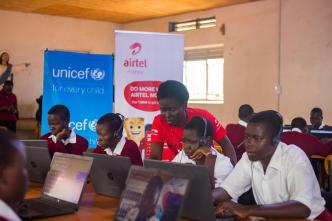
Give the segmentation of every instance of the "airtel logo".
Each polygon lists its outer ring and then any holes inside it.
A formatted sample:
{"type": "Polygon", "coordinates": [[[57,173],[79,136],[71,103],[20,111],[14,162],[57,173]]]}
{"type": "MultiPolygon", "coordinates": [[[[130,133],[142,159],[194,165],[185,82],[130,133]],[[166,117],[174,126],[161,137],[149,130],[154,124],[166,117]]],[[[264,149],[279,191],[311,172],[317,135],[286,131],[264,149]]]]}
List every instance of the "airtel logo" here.
{"type": "Polygon", "coordinates": [[[134,55],[138,54],[141,50],[142,48],[141,44],[137,42],[133,43],[132,45],[130,45],[129,49],[132,50],[131,54],[134,55]]]}

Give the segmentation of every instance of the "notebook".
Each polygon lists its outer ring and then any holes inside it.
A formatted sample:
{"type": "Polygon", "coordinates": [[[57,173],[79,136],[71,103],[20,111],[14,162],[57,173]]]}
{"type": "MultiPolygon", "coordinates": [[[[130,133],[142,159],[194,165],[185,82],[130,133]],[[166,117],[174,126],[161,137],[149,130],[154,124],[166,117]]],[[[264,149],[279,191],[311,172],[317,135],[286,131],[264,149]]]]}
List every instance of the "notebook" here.
{"type": "Polygon", "coordinates": [[[47,217],[73,213],[78,209],[85,184],[93,162],[93,157],[81,156],[56,152],[53,157],[43,188],[40,198],[29,199],[24,201],[20,207],[18,214],[23,220],[47,217]]]}
{"type": "Polygon", "coordinates": [[[110,156],[105,154],[101,154],[91,153],[85,152],[83,155],[93,157],[94,159],[91,171],[90,176],[95,192],[98,194],[120,198],[122,192],[125,187],[125,183],[131,166],[131,162],[128,157],[114,156],[110,156]]]}
{"type": "Polygon", "coordinates": [[[186,193],[190,183],[190,178],[174,173],[173,174],[157,169],[146,168],[137,166],[132,166],[126,182],[126,187],[122,195],[119,208],[114,219],[116,221],[144,221],[149,220],[172,221],[178,220],[182,207],[186,193]]]}
{"type": "Polygon", "coordinates": [[[44,183],[47,174],[50,169],[51,159],[48,149],[49,148],[34,146],[26,146],[26,165],[28,172],[30,181],[34,182],[43,183],[44,183]]]}

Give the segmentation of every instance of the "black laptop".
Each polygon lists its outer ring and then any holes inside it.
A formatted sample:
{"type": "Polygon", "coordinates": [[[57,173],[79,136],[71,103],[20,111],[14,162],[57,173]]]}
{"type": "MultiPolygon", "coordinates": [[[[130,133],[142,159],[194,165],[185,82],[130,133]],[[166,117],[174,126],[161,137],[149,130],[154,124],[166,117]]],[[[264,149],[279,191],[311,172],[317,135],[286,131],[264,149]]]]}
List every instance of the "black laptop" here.
{"type": "Polygon", "coordinates": [[[85,156],[81,156],[56,152],[53,157],[50,168],[50,171],[48,172],[40,198],[28,199],[21,204],[18,214],[23,220],[42,218],[60,215],[73,213],[78,210],[84,187],[93,162],[93,158],[85,156]]]}
{"type": "Polygon", "coordinates": [[[207,167],[203,166],[188,164],[182,164],[162,161],[150,160],[144,160],[144,167],[148,168],[152,168],[161,169],[170,173],[177,174],[184,174],[187,176],[191,177],[191,183],[189,187],[188,193],[185,198],[181,216],[194,220],[215,221],[219,221],[240,220],[240,218],[235,215],[228,213],[221,215],[216,216],[212,197],[210,182],[207,167]]]}
{"type": "Polygon", "coordinates": [[[85,152],[83,155],[93,157],[94,159],[90,175],[93,186],[96,193],[108,196],[116,197],[120,197],[123,190],[124,190],[127,177],[131,166],[131,160],[127,157],[115,156],[111,156],[104,154],[100,154],[85,152]]]}
{"type": "Polygon", "coordinates": [[[48,148],[48,141],[46,140],[21,140],[25,145],[26,146],[41,147],[48,148]]]}
{"type": "Polygon", "coordinates": [[[45,181],[47,174],[50,169],[51,159],[48,148],[35,146],[26,146],[26,165],[28,172],[30,181],[34,182],[43,183],[45,181]]]}

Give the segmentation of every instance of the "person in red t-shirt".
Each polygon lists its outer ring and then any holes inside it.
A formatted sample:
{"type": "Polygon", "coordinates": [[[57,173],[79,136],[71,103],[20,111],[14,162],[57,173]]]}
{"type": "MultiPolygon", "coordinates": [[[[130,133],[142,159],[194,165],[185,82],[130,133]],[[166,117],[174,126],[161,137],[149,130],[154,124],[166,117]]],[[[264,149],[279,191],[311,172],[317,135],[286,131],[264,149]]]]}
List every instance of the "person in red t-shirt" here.
{"type": "Polygon", "coordinates": [[[28,177],[26,168],[25,155],[25,149],[24,144],[17,139],[14,134],[8,131],[4,130],[0,130],[0,221],[7,221],[20,220],[20,219],[15,212],[18,208],[23,199],[28,187],[28,177]]]}
{"type": "Polygon", "coordinates": [[[298,117],[297,117],[292,120],[291,124],[292,130],[287,132],[282,133],[281,138],[282,142],[286,143],[287,144],[294,144],[302,149],[307,155],[309,157],[312,155],[317,155],[326,156],[330,153],[329,148],[330,147],[319,140],[319,139],[312,135],[308,133],[308,127],[306,122],[304,118],[298,117]]]}
{"type": "Polygon", "coordinates": [[[87,150],[88,146],[88,142],[85,138],[80,136],[73,131],[69,126],[70,117],[70,113],[67,107],[63,105],[54,105],[48,112],[48,124],[50,128],[51,132],[44,135],[39,138],[48,141],[48,147],[51,157],[53,157],[54,153],[57,152],[81,155],[87,150]]]}
{"type": "Polygon", "coordinates": [[[237,163],[235,152],[233,146],[227,136],[225,130],[221,124],[212,114],[205,110],[196,108],[188,108],[187,103],[189,98],[189,94],[185,86],[180,82],[172,80],[168,80],[160,84],[157,94],[157,98],[160,106],[160,114],[154,117],[152,126],[151,149],[151,153],[150,158],[153,159],[161,160],[162,156],[164,142],[166,141],[169,147],[175,156],[178,152],[182,150],[182,145],[181,141],[184,127],[193,117],[197,116],[202,117],[208,120],[212,123],[213,127],[214,140],[221,146],[225,155],[230,158],[233,165],[237,163]]]}
{"type": "Polygon", "coordinates": [[[102,116],[97,122],[96,130],[98,135],[98,146],[94,149],[94,153],[106,154],[116,156],[116,155],[130,158],[132,164],[137,165],[143,165],[141,155],[139,149],[137,145],[134,141],[124,137],[123,135],[123,125],[124,117],[119,114],[109,113],[102,116]]]}
{"type": "Polygon", "coordinates": [[[0,126],[3,126],[12,131],[15,133],[16,131],[16,125],[18,113],[17,104],[17,100],[16,96],[13,92],[12,94],[13,86],[13,82],[11,81],[5,81],[3,88],[0,92],[0,126]]]}
{"type": "Polygon", "coordinates": [[[244,144],[244,136],[246,127],[248,122],[250,118],[254,113],[254,112],[253,108],[249,105],[248,104],[244,104],[240,106],[238,114],[239,120],[238,124],[228,124],[226,127],[227,134],[231,142],[235,149],[237,160],[241,159],[242,155],[245,151],[244,144]]]}

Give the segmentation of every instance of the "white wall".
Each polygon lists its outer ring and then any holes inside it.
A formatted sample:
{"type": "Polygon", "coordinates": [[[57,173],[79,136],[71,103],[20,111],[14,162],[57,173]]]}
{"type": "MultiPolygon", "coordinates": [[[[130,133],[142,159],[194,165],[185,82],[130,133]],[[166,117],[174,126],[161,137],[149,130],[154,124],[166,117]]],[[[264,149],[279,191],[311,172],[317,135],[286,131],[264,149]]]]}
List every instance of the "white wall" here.
{"type": "Polygon", "coordinates": [[[274,88],[278,84],[279,68],[279,41],[280,39],[280,75],[282,90],[280,101],[280,110],[288,124],[294,116],[303,116],[308,120],[309,111],[314,106],[320,106],[324,110],[326,123],[332,124],[332,101],[329,97],[332,80],[332,0],[281,0],[281,29],[279,29],[279,0],[264,0],[255,2],[205,11],[122,25],[121,29],[148,31],[156,31],[167,32],[168,21],[183,21],[201,17],[217,16],[217,28],[203,29],[184,32],[185,38],[185,46],[194,46],[223,43],[225,47],[225,77],[224,82],[225,104],[190,105],[193,106],[206,108],[216,115],[224,124],[237,121],[237,111],[240,104],[247,103],[252,104],[256,111],[278,108],[278,97],[274,88]],[[226,26],[226,33],[223,37],[219,31],[219,27],[223,22],[226,26]],[[279,40],[279,30],[281,30],[281,37],[279,40]]]}
{"type": "Polygon", "coordinates": [[[5,11],[0,11],[0,26],[3,27],[0,39],[0,51],[6,50],[10,53],[10,61],[14,64],[26,62],[31,63],[31,66],[25,71],[16,74],[14,78],[14,91],[18,98],[20,117],[24,118],[34,117],[37,106],[35,99],[42,94],[43,70],[43,53],[46,48],[50,49],[81,51],[89,51],[90,53],[107,54],[113,53],[114,49],[114,30],[118,28],[118,24],[103,22],[69,18],[25,13],[5,11]]]}
{"type": "Polygon", "coordinates": [[[93,53],[112,53],[114,48],[114,29],[168,32],[168,21],[182,21],[200,17],[217,16],[217,27],[213,28],[184,32],[185,38],[185,47],[224,43],[225,47],[225,104],[190,105],[208,109],[214,114],[225,124],[237,120],[237,110],[240,104],[247,103],[252,104],[256,111],[267,109],[276,109],[278,105],[278,98],[273,87],[278,84],[279,62],[279,40],[281,41],[280,67],[282,94],[280,98],[280,110],[285,118],[285,122],[289,122],[294,116],[303,116],[308,120],[309,110],[314,106],[321,106],[324,110],[326,123],[332,124],[332,99],[328,96],[331,92],[332,74],[332,0],[282,0],[281,22],[281,38],[279,38],[279,0],[264,0],[255,2],[210,10],[120,25],[112,23],[67,18],[5,11],[0,11],[0,25],[6,28],[0,38],[0,49],[10,50],[12,63],[28,62],[32,64],[25,74],[17,75],[15,79],[15,91],[19,98],[21,117],[33,117],[36,106],[34,99],[42,93],[43,53],[44,48],[89,51],[93,53]],[[219,27],[223,22],[226,26],[226,35],[220,34],[219,27]]]}

